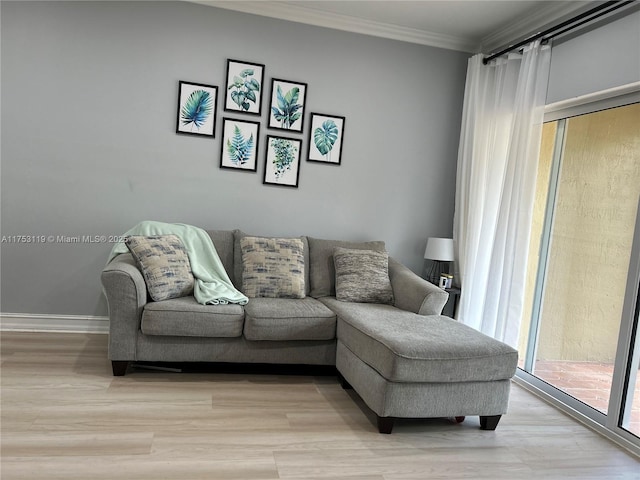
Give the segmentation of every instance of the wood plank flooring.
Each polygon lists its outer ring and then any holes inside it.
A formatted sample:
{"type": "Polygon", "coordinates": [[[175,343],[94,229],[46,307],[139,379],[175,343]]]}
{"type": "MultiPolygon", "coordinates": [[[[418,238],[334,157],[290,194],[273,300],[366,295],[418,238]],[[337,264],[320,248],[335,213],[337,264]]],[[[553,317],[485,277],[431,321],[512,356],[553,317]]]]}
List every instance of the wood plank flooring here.
{"type": "Polygon", "coordinates": [[[480,431],[478,418],[470,417],[460,425],[444,419],[397,421],[393,435],[378,435],[374,417],[354,392],[343,390],[334,376],[239,373],[176,373],[137,369],[123,377],[112,377],[107,356],[107,336],[94,334],[56,334],[3,332],[1,340],[1,480],[59,479],[74,480],[243,479],[247,480],[278,479],[301,480],[339,479],[360,480],[462,479],[640,479],[640,460],[513,384],[509,413],[503,417],[496,431],[480,431]]]}

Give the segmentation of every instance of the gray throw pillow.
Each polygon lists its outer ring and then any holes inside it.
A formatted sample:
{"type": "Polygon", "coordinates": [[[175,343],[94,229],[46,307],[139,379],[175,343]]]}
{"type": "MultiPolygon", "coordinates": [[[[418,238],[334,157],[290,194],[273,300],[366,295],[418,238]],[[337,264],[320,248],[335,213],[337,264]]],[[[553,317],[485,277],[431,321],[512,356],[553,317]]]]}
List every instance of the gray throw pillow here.
{"type": "Polygon", "coordinates": [[[187,252],[183,243],[177,235],[158,235],[156,236],[130,236],[125,239],[125,243],[135,260],[143,276],[150,296],[152,300],[159,301],[192,295],[195,281],[191,269],[187,252]]]}
{"type": "Polygon", "coordinates": [[[303,240],[294,238],[271,238],[246,236],[240,239],[243,266],[242,279],[243,293],[249,297],[284,298],[305,298],[305,272],[304,249],[303,240]]]}
{"type": "Polygon", "coordinates": [[[348,302],[393,304],[393,292],[388,273],[388,253],[369,250],[349,249],[338,247],[334,251],[334,259],[336,275],[335,286],[337,300],[348,302]]]}
{"type": "Polygon", "coordinates": [[[309,269],[310,296],[317,298],[335,295],[335,271],[333,255],[335,248],[339,247],[351,249],[369,250],[385,252],[386,250],[384,241],[375,241],[359,242],[321,239],[307,237],[309,248],[309,269]]]}

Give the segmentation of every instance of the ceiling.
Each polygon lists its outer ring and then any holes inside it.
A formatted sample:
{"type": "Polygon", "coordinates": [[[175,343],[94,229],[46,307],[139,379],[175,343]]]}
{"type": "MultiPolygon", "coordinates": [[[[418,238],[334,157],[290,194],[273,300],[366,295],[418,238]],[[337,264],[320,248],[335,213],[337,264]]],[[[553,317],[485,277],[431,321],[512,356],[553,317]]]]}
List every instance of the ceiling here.
{"type": "Polygon", "coordinates": [[[231,0],[224,1],[210,0],[189,0],[201,4],[292,21],[461,51],[474,52],[489,52],[583,11],[595,2],[570,0],[349,0],[259,1],[231,0]]]}

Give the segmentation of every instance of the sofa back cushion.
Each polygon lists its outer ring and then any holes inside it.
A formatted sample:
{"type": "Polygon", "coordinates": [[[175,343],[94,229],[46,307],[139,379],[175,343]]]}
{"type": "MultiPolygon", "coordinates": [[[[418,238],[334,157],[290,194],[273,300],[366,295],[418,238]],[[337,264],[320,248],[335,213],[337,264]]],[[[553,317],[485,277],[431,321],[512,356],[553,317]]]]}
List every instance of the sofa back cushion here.
{"type": "Polygon", "coordinates": [[[233,231],[219,230],[206,230],[213,242],[217,253],[230,279],[235,287],[239,289],[239,283],[236,279],[234,267],[234,235],[233,231]]]}
{"type": "Polygon", "coordinates": [[[309,260],[308,265],[310,289],[309,295],[315,298],[330,296],[335,296],[335,271],[333,253],[335,248],[339,247],[351,249],[370,250],[381,252],[385,252],[386,250],[384,241],[378,241],[358,242],[331,240],[319,239],[307,237],[309,248],[309,260]]]}
{"type": "MultiPolygon", "coordinates": [[[[249,236],[256,237],[253,235],[249,235],[240,230],[234,230],[233,233],[234,238],[233,259],[233,272],[234,284],[239,290],[244,291],[242,282],[243,270],[241,239],[249,236]]],[[[290,238],[296,238],[301,240],[303,245],[304,257],[305,295],[309,295],[309,267],[310,263],[309,258],[309,248],[306,236],[302,236],[300,237],[287,237],[290,238]]],[[[265,236],[261,238],[286,238],[284,237],[277,237],[265,236]]]]}

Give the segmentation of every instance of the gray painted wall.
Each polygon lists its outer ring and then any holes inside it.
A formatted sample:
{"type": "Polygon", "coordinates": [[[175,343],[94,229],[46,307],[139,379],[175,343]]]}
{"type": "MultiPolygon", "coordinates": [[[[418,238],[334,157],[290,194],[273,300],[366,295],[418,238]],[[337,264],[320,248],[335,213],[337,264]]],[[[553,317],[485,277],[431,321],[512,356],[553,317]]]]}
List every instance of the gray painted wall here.
{"type": "Polygon", "coordinates": [[[562,39],[553,45],[547,100],[548,104],[640,81],[640,10],[585,33],[581,32],[572,38],[562,39]]]}
{"type": "MultiPolygon", "coordinates": [[[[385,239],[389,253],[419,272],[427,236],[450,236],[452,229],[456,163],[467,54],[276,20],[188,3],[150,2],[1,2],[2,186],[2,235],[118,235],[144,219],[188,223],[211,229],[242,229],[251,234],[311,235],[322,238],[385,239]],[[216,140],[175,135],[175,122],[178,80],[216,84],[223,90],[227,57],[266,64],[267,90],[272,77],[308,82],[307,110],[347,116],[342,167],[302,162],[298,189],[262,185],[265,135],[268,131],[263,115],[258,174],[220,170],[219,159],[222,107],[219,103],[216,140]]],[[[2,244],[1,312],[91,315],[107,314],[98,277],[112,245],[105,243],[55,243],[2,244]]]]}

